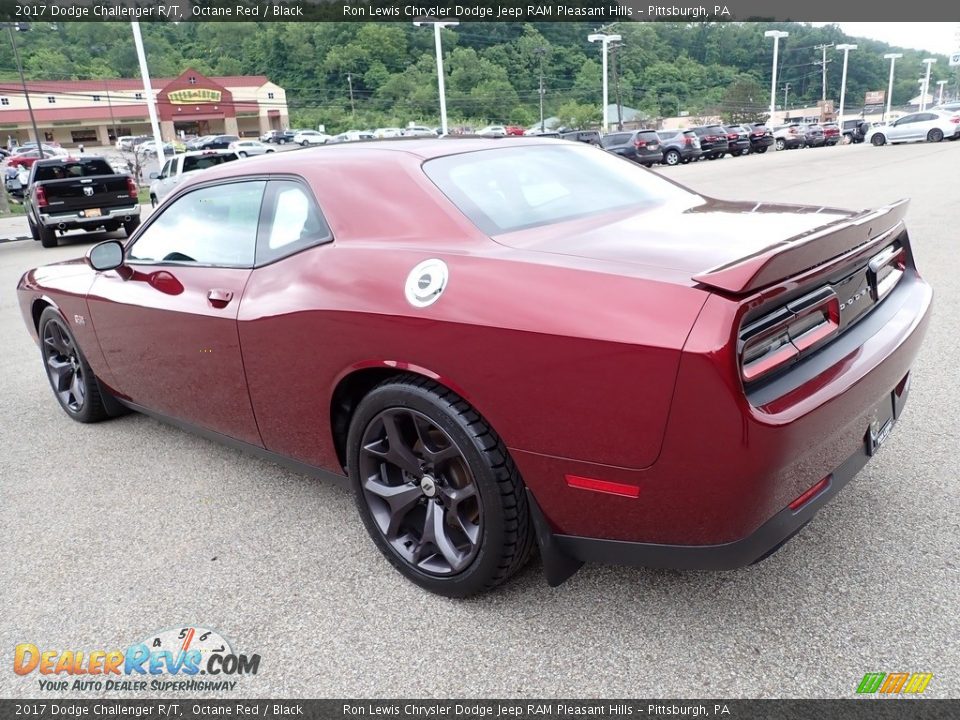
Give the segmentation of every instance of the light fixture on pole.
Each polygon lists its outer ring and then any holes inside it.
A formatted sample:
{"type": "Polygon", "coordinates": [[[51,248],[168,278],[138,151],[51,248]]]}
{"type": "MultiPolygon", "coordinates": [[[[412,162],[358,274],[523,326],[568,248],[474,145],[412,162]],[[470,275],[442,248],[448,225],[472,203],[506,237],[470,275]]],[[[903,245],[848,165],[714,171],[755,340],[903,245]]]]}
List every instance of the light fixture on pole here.
{"type": "Polygon", "coordinates": [[[441,36],[441,28],[460,25],[458,21],[427,21],[414,21],[413,26],[420,27],[426,25],[433,25],[435,42],[435,47],[438,82],[438,88],[441,116],[441,134],[446,136],[448,131],[445,92],[445,86],[442,51],[441,36]]]}
{"type": "Polygon", "coordinates": [[[888,86],[886,110],[883,116],[884,123],[891,111],[893,87],[895,62],[898,59],[903,57],[903,53],[886,53],[883,57],[890,60],[890,69],[888,86]]]}
{"type": "Polygon", "coordinates": [[[857,50],[857,44],[839,44],[835,47],[844,53],[843,57],[842,76],[839,111],[837,117],[838,121],[842,126],[845,103],[845,97],[848,62],[848,54],[850,50],[857,50]]]}
{"type": "Polygon", "coordinates": [[[606,133],[608,128],[608,52],[610,43],[620,41],[623,37],[617,34],[593,33],[588,36],[589,42],[596,42],[598,41],[602,43],[602,69],[603,79],[602,83],[603,125],[601,130],[601,134],[606,133]]]}
{"type": "Polygon", "coordinates": [[[143,45],[139,22],[131,21],[136,50],[142,77],[150,121],[155,143],[157,157],[160,167],[164,166],[165,160],[162,137],[161,136],[153,91],[143,45]]]}
{"type": "Polygon", "coordinates": [[[920,110],[923,111],[926,109],[927,97],[929,91],[931,68],[931,66],[937,62],[937,58],[927,58],[922,61],[926,66],[926,69],[923,90],[921,97],[920,110]]]}
{"type": "Polygon", "coordinates": [[[772,66],[772,70],[769,118],[771,123],[775,110],[775,105],[777,81],[777,69],[779,40],[789,36],[789,33],[784,31],[769,30],[764,33],[764,37],[774,38],[774,46],[772,66]]]}

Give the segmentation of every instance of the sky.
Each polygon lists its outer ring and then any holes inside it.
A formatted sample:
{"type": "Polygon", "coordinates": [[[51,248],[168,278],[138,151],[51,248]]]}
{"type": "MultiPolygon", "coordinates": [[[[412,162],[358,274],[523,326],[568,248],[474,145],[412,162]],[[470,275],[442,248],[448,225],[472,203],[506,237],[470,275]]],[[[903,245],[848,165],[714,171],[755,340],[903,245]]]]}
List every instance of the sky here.
{"type": "Polygon", "coordinates": [[[960,23],[940,22],[837,22],[835,23],[812,23],[816,25],[836,24],[848,35],[869,38],[908,48],[922,49],[938,53],[949,54],[960,50],[960,23]]]}

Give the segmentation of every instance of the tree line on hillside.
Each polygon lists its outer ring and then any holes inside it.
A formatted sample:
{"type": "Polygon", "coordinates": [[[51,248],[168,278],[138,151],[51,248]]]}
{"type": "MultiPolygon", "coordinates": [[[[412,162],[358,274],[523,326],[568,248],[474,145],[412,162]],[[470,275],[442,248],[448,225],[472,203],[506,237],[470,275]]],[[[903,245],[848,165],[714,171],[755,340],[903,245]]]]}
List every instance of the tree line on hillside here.
{"type": "MultiPolygon", "coordinates": [[[[152,76],[173,77],[189,67],[210,75],[262,74],[286,89],[292,125],[313,127],[322,123],[329,130],[437,121],[438,109],[433,32],[404,23],[143,23],[142,30],[152,76]]],[[[925,52],[895,48],[882,42],[846,36],[836,25],[817,27],[800,23],[657,23],[618,23],[610,28],[624,37],[611,60],[618,81],[611,72],[610,99],[654,117],[674,116],[683,111],[695,116],[718,113],[733,121],[762,117],[769,105],[772,41],[762,34],[772,28],[791,33],[780,45],[777,106],[783,106],[785,84],[790,83],[789,107],[813,105],[821,96],[820,44],[857,43],[849,58],[846,108],[859,109],[866,91],[886,90],[889,66],[882,54],[892,51],[905,53],[897,62],[893,104],[904,104],[918,94],[925,52]]],[[[586,23],[466,23],[442,31],[450,121],[531,123],[539,119],[540,81],[543,76],[545,116],[558,116],[569,125],[585,125],[600,120],[601,72],[600,46],[586,39],[597,27],[586,23]]],[[[138,64],[128,23],[33,23],[28,31],[16,35],[25,73],[29,79],[93,79],[137,76],[138,64]]],[[[829,56],[827,98],[838,100],[842,54],[832,49],[829,56]]],[[[0,77],[8,81],[18,77],[7,36],[0,40],[0,77]]],[[[959,80],[943,56],[937,56],[931,83],[945,78],[952,97],[959,80]]]]}

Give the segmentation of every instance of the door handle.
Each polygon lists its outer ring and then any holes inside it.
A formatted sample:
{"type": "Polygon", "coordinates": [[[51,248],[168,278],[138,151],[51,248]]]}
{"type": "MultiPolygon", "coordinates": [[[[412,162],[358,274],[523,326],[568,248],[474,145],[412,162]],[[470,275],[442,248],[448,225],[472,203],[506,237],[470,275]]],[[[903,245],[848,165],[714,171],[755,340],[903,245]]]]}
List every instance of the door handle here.
{"type": "Polygon", "coordinates": [[[208,291],[207,297],[212,306],[218,308],[222,308],[227,306],[233,298],[233,292],[228,290],[215,288],[208,291]]]}

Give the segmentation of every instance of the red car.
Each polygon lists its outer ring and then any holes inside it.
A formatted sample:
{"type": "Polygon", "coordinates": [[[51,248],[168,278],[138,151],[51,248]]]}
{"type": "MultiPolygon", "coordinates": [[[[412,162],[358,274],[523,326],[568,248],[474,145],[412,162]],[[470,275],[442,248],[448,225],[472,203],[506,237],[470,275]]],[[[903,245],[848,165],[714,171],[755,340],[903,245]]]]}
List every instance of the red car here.
{"type": "Polygon", "coordinates": [[[585,561],[721,570],[750,564],[772,553],[842,489],[877,450],[904,409],[914,362],[927,326],[932,293],[915,268],[901,203],[867,212],[710,199],[586,144],[529,138],[510,143],[473,138],[346,144],[256,158],[212,168],[177,188],[129,240],[101,242],[81,258],[28,271],[19,282],[19,302],[57,399],[71,419],[99,421],[129,409],[146,412],[302,470],[349,483],[370,536],[391,563],[410,579],[433,592],[462,597],[494,586],[515,574],[538,544],[549,583],[561,583],[585,561]]]}

